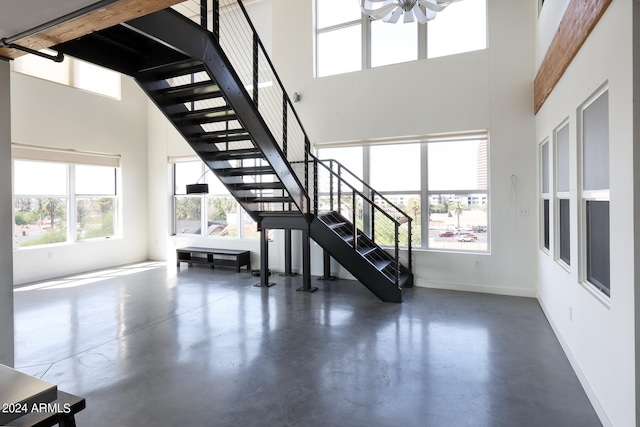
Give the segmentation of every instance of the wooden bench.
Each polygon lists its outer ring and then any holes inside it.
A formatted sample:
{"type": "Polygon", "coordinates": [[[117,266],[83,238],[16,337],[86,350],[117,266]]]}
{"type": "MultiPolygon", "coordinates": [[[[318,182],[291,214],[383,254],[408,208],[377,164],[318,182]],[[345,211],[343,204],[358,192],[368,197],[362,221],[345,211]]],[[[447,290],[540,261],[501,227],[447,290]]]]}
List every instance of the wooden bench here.
{"type": "Polygon", "coordinates": [[[222,249],[195,247],[185,247],[176,250],[177,256],[177,266],[180,267],[180,262],[185,262],[190,265],[195,263],[210,264],[212,269],[216,266],[228,266],[235,267],[238,273],[242,266],[246,266],[248,271],[250,271],[250,252],[245,250],[222,249]]]}
{"type": "Polygon", "coordinates": [[[58,390],[56,400],[46,404],[42,404],[42,411],[30,412],[10,422],[9,426],[22,427],[51,427],[57,425],[61,427],[76,427],[75,414],[86,408],[86,399],[58,390]],[[49,410],[54,410],[54,412],[46,412],[49,410]]]}

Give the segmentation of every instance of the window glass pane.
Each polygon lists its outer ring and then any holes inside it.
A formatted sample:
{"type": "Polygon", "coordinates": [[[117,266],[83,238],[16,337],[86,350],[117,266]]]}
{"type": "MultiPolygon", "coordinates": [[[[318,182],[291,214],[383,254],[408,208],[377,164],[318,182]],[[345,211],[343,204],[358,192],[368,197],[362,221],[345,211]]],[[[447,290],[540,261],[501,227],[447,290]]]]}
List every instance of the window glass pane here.
{"type": "Polygon", "coordinates": [[[429,191],[474,190],[487,190],[487,140],[472,140],[468,141],[434,142],[428,144],[428,179],[429,191]]]}
{"type": "Polygon", "coordinates": [[[359,1],[353,0],[316,0],[317,10],[317,28],[323,28],[360,19],[361,17],[361,11],[359,7],[359,1]]]}
{"type": "Polygon", "coordinates": [[[598,288],[606,295],[610,296],[610,252],[609,205],[609,201],[598,201],[588,200],[586,204],[587,270],[587,280],[598,288]]]}
{"type": "Polygon", "coordinates": [[[418,23],[399,24],[395,25],[378,20],[371,23],[371,66],[375,67],[404,62],[418,59],[418,23]]]}
{"type": "Polygon", "coordinates": [[[550,159],[549,158],[549,143],[544,143],[541,147],[541,179],[542,193],[549,193],[549,170],[550,172],[549,163],[550,159]]]}
{"type": "Polygon", "coordinates": [[[466,0],[451,4],[443,11],[437,14],[436,18],[427,24],[427,52],[428,58],[432,58],[477,50],[486,49],[486,0],[466,0]]]}
{"type": "Polygon", "coordinates": [[[230,193],[213,171],[209,170],[206,175],[206,181],[209,186],[209,195],[229,195],[230,193]]]}
{"type": "Polygon", "coordinates": [[[14,165],[14,195],[67,195],[67,175],[68,165],[61,163],[52,163],[15,160],[14,165]]]}
{"type": "Polygon", "coordinates": [[[474,194],[441,194],[429,196],[429,216],[428,247],[432,249],[440,249],[486,251],[488,247],[487,228],[487,193],[476,193],[474,194]]]}
{"type": "Polygon", "coordinates": [[[565,125],[556,133],[556,153],[557,175],[557,191],[562,192],[566,192],[570,191],[569,153],[569,126],[565,125]]]}
{"type": "Polygon", "coordinates": [[[75,193],[85,195],[116,195],[116,170],[112,167],[85,165],[75,165],[75,193]]]}
{"type": "Polygon", "coordinates": [[[14,238],[16,243],[16,247],[23,247],[63,242],[67,241],[67,198],[24,198],[16,197],[14,200],[14,211],[15,221],[14,238]]]}
{"type": "Polygon", "coordinates": [[[543,247],[549,250],[550,246],[550,206],[549,199],[544,199],[543,202],[543,247]]]}
{"type": "Polygon", "coordinates": [[[609,188],[609,123],[608,92],[605,92],[592,103],[583,111],[583,168],[584,190],[601,190],[609,188]]]}
{"type": "Polygon", "coordinates": [[[78,88],[118,99],[120,98],[120,73],[89,63],[77,60],[74,60],[73,86],[78,88]]]}
{"type": "MultiPolygon", "coordinates": [[[[14,71],[51,81],[65,85],[69,85],[69,77],[70,61],[69,57],[65,57],[65,60],[61,63],[57,63],[47,59],[34,55],[27,54],[18,58],[13,61],[14,71]]],[[[44,53],[56,55],[56,52],[48,49],[42,49],[44,53]]]]}
{"type": "Polygon", "coordinates": [[[208,217],[207,228],[207,236],[232,237],[239,237],[238,222],[238,204],[235,198],[231,196],[221,197],[207,197],[207,213],[208,217]]]}
{"type": "Polygon", "coordinates": [[[559,258],[568,265],[570,265],[570,199],[559,199],[559,239],[560,237],[559,247],[560,253],[559,258]]]}
{"type": "Polygon", "coordinates": [[[387,204],[391,203],[408,215],[412,219],[411,226],[411,237],[412,247],[421,247],[421,198],[419,193],[415,194],[402,194],[400,195],[388,194],[381,195],[385,198],[378,196],[374,198],[375,203],[382,209],[375,212],[375,239],[376,243],[384,245],[395,245],[394,235],[395,231],[395,224],[383,211],[393,218],[399,220],[400,224],[399,234],[400,232],[399,243],[401,247],[408,247],[409,223],[401,214],[387,204]]]}
{"type": "Polygon", "coordinates": [[[378,191],[420,191],[421,187],[420,160],[420,144],[401,144],[372,146],[370,150],[371,176],[370,183],[372,187],[378,191]]]}
{"type": "MultiPolygon", "coordinates": [[[[336,162],[323,162],[328,168],[332,168],[335,173],[340,175],[345,181],[358,191],[363,191],[363,186],[361,182],[363,179],[363,151],[362,147],[346,147],[342,148],[326,148],[318,150],[318,158],[325,160],[336,160],[336,162]]],[[[329,177],[323,168],[319,170],[320,177],[327,182],[320,182],[323,187],[323,191],[329,191],[329,177]]]]}
{"type": "Polygon", "coordinates": [[[175,219],[176,223],[175,225],[177,234],[201,234],[201,229],[202,225],[201,220],[201,196],[179,196],[175,198],[175,219]]]}
{"type": "Polygon", "coordinates": [[[258,238],[260,234],[257,228],[257,223],[244,211],[242,211],[242,216],[244,225],[243,236],[245,238],[258,238]]]}
{"type": "Polygon", "coordinates": [[[186,194],[186,185],[198,183],[204,183],[203,176],[203,164],[199,161],[195,161],[191,162],[182,162],[174,164],[175,171],[174,178],[175,185],[174,194],[186,194]]]}
{"type": "Polygon", "coordinates": [[[113,236],[115,228],[114,223],[115,199],[107,197],[80,197],[76,199],[77,223],[77,236],[78,240],[113,236]]]}
{"type": "Polygon", "coordinates": [[[362,66],[361,51],[361,25],[355,25],[349,27],[318,34],[317,39],[317,55],[318,77],[322,77],[354,71],[361,70],[362,66]]]}

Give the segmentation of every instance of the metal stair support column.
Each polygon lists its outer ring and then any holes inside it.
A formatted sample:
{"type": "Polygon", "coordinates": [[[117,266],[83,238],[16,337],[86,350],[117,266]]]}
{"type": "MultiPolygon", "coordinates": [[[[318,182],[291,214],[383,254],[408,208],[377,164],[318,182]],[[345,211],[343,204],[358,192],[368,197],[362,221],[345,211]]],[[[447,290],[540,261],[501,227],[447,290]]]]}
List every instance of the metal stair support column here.
{"type": "Polygon", "coordinates": [[[285,256],[285,272],[280,276],[295,276],[295,273],[292,272],[292,237],[291,235],[293,230],[289,229],[284,229],[284,246],[285,256]]]}
{"type": "Polygon", "coordinates": [[[270,287],[275,285],[275,283],[269,281],[269,267],[268,269],[269,262],[268,258],[269,246],[268,229],[262,228],[260,231],[260,282],[254,285],[256,287],[270,287]]]}
{"type": "Polygon", "coordinates": [[[312,293],[318,289],[317,287],[311,287],[311,259],[310,255],[311,247],[311,240],[309,231],[308,227],[302,230],[302,247],[303,269],[303,286],[297,289],[297,291],[312,293]]]}
{"type": "Polygon", "coordinates": [[[331,281],[335,280],[336,278],[337,277],[331,275],[331,258],[330,254],[327,250],[323,249],[323,276],[318,278],[318,280],[331,281]]]}

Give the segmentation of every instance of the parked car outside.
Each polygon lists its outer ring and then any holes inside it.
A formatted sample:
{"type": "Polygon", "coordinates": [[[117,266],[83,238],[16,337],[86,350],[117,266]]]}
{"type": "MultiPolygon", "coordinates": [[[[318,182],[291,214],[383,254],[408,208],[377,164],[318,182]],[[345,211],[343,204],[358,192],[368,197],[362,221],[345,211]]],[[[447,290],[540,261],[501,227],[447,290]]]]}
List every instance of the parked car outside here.
{"type": "Polygon", "coordinates": [[[477,236],[467,233],[466,234],[462,234],[457,237],[457,240],[460,242],[473,242],[477,240],[477,236]]]}
{"type": "Polygon", "coordinates": [[[439,237],[450,237],[454,236],[454,233],[451,231],[442,231],[439,233],[439,237]]]}

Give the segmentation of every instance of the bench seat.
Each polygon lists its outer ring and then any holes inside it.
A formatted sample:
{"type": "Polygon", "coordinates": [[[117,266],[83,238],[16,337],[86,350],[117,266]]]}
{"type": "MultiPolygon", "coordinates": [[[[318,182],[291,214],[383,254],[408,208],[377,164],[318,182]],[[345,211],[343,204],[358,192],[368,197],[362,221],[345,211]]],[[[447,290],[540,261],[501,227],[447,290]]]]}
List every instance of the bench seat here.
{"type": "Polygon", "coordinates": [[[190,265],[195,263],[208,264],[213,268],[216,266],[228,266],[235,267],[238,273],[242,266],[246,266],[247,270],[250,271],[250,251],[242,250],[195,247],[186,247],[176,249],[177,261],[177,267],[180,267],[180,262],[185,262],[190,265]]]}

